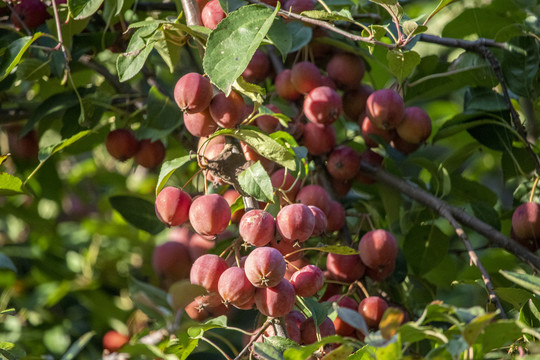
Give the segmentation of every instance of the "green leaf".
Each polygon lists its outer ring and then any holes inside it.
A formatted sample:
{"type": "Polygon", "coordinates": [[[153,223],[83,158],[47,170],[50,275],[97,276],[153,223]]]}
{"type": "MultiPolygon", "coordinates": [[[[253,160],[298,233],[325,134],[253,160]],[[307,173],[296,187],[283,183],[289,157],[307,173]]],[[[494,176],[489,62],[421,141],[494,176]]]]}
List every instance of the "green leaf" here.
{"type": "Polygon", "coordinates": [[[389,14],[393,14],[395,16],[400,20],[403,14],[403,9],[400,5],[397,0],[370,0],[370,1],[379,5],[383,7],[389,14]]]}
{"type": "Polygon", "coordinates": [[[302,48],[310,42],[312,38],[312,30],[309,26],[305,26],[300,22],[295,22],[289,22],[287,25],[289,33],[292,35],[292,44],[290,48],[289,53],[295,52],[302,48]]]}
{"type": "Polygon", "coordinates": [[[5,52],[2,53],[2,60],[0,63],[0,81],[6,78],[11,72],[19,63],[21,59],[25,52],[35,40],[43,36],[43,33],[38,32],[31,36],[27,36],[23,37],[11,42],[8,46],[5,52]]]}
{"type": "Polygon", "coordinates": [[[489,63],[479,56],[468,52],[461,54],[452,64],[442,62],[439,56],[424,56],[413,75],[406,84],[405,99],[406,102],[436,98],[453,92],[465,87],[482,86],[491,87],[495,86],[498,82],[489,63]]]}
{"type": "Polygon", "coordinates": [[[421,275],[436,267],[442,259],[446,256],[449,245],[449,238],[435,225],[426,226],[422,225],[417,225],[410,229],[406,234],[403,246],[403,251],[409,265],[416,274],[421,275]]]}
{"type": "Polygon", "coordinates": [[[511,281],[520,286],[535,293],[535,294],[540,295],[540,277],[535,276],[527,274],[519,273],[510,271],[500,270],[499,272],[506,278],[511,281]]]}
{"type": "Polygon", "coordinates": [[[324,302],[320,303],[313,298],[303,298],[297,297],[298,302],[304,307],[303,311],[309,316],[307,317],[313,317],[314,321],[318,326],[324,322],[330,312],[332,312],[332,303],[324,302]]]}
{"type": "Polygon", "coordinates": [[[270,344],[269,344],[265,342],[255,342],[254,345],[254,351],[259,357],[260,358],[268,360],[283,360],[283,354],[276,348],[270,344]]]}
{"type": "Polygon", "coordinates": [[[22,189],[23,184],[22,180],[12,175],[6,173],[0,172],[0,196],[8,196],[12,195],[23,194],[24,192],[23,187],[22,189]]]}
{"type": "Polygon", "coordinates": [[[173,312],[171,306],[167,300],[167,293],[161,289],[140,281],[132,277],[131,276],[129,284],[129,296],[136,306],[152,319],[157,320],[170,316],[173,312]]]}
{"type": "Polygon", "coordinates": [[[210,330],[216,328],[223,328],[227,327],[227,316],[223,315],[209,320],[200,325],[190,327],[187,331],[189,336],[192,338],[198,339],[202,337],[205,331],[210,330]]]}
{"type": "Polygon", "coordinates": [[[180,51],[182,47],[181,45],[184,41],[185,35],[175,30],[171,30],[164,27],[156,36],[156,42],[154,43],[154,47],[158,52],[162,58],[169,68],[169,70],[172,74],[174,72],[176,65],[180,63],[180,51]]]}
{"type": "Polygon", "coordinates": [[[488,313],[479,316],[474,319],[466,325],[463,331],[463,337],[471,347],[475,343],[477,338],[492,321],[494,317],[495,317],[499,314],[495,313],[488,313]]]}
{"type": "Polygon", "coordinates": [[[155,207],[153,203],[144,199],[132,196],[111,196],[109,201],[114,209],[119,212],[126,221],[135,227],[151,234],[156,234],[162,231],[166,227],[157,217],[155,213],[155,207]]]}
{"type": "Polygon", "coordinates": [[[405,35],[409,36],[413,36],[424,32],[428,29],[427,26],[417,24],[415,21],[411,20],[407,20],[402,25],[405,35]]]}
{"type": "MultiPolygon", "coordinates": [[[[519,321],[524,324],[532,328],[536,328],[540,327],[540,299],[533,297],[520,309],[519,317],[519,321]]],[[[529,334],[524,336],[529,340],[533,339],[529,334]]]]}
{"type": "Polygon", "coordinates": [[[500,217],[496,210],[493,207],[486,203],[481,201],[476,201],[471,203],[471,207],[475,216],[480,220],[486,223],[494,228],[499,231],[501,230],[501,224],[500,217]]]}
{"type": "Polygon", "coordinates": [[[89,342],[95,334],[95,332],[94,331],[90,331],[84,334],[72,344],[65,354],[62,356],[61,360],[71,360],[76,358],[76,357],[89,342]]]}
{"type": "Polygon", "coordinates": [[[275,18],[275,19],[267,34],[267,37],[276,48],[280,52],[282,56],[282,61],[285,62],[287,54],[290,52],[292,46],[293,40],[293,35],[289,32],[289,28],[287,23],[281,18],[275,18]]]}
{"type": "Polygon", "coordinates": [[[254,104],[260,104],[264,101],[264,97],[266,94],[265,88],[255,84],[245,81],[241,75],[234,83],[235,89],[252,100],[254,104]]]}
{"type": "Polygon", "coordinates": [[[65,92],[61,93],[55,94],[45,99],[33,112],[29,119],[23,127],[21,132],[21,136],[23,136],[29,132],[39,121],[47,117],[68,109],[79,104],[79,101],[76,95],[72,92],[65,92]]]}
{"type": "Polygon", "coordinates": [[[73,18],[77,20],[86,18],[92,16],[99,8],[103,2],[103,0],[68,0],[68,6],[73,18]]]}
{"type": "Polygon", "coordinates": [[[258,154],[283,166],[292,171],[296,171],[297,167],[296,163],[295,156],[279,143],[260,131],[251,129],[223,129],[215,132],[214,135],[224,135],[236,138],[244,142],[254,149],[258,154]]]}
{"type": "Polygon", "coordinates": [[[339,12],[333,11],[335,12],[330,13],[324,10],[313,10],[309,11],[302,11],[302,15],[313,19],[325,21],[339,21],[354,22],[352,15],[347,13],[339,12]]]}
{"type": "Polygon", "coordinates": [[[333,336],[325,337],[320,341],[309,345],[296,348],[290,348],[285,351],[283,355],[284,360],[304,360],[308,358],[318,349],[323,345],[331,343],[343,343],[344,339],[340,336],[335,335],[333,336]]]}
{"type": "Polygon", "coordinates": [[[387,59],[390,70],[395,77],[401,82],[410,75],[417,65],[420,64],[421,58],[419,54],[413,51],[407,51],[403,52],[395,50],[387,51],[387,59]]]}
{"type": "Polygon", "coordinates": [[[333,303],[333,307],[337,312],[339,318],[351,326],[360,331],[366,336],[369,334],[369,330],[365,321],[362,315],[357,311],[347,308],[338,306],[337,303],[333,303]]]}
{"type": "Polygon", "coordinates": [[[136,133],[137,138],[142,139],[150,139],[150,141],[155,141],[166,137],[182,124],[182,116],[181,111],[175,102],[170,98],[159,91],[156,87],[152,87],[149,92],[147,103],[148,108],[147,112],[147,116],[136,133]]]}
{"type": "Polygon", "coordinates": [[[508,346],[519,339],[522,335],[521,329],[518,325],[516,320],[508,320],[502,319],[491,323],[485,328],[483,334],[482,333],[476,343],[482,343],[482,350],[486,353],[495,349],[508,346]]]}
{"type": "Polygon", "coordinates": [[[16,273],[18,271],[17,270],[14,264],[10,258],[6,255],[2,253],[0,253],[0,270],[8,270],[12,271],[16,273]]]}
{"type": "Polygon", "coordinates": [[[171,285],[168,290],[169,294],[168,296],[169,302],[173,308],[177,311],[182,310],[189,304],[198,296],[204,295],[208,293],[205,288],[201,286],[193,284],[188,279],[184,279],[176,282],[171,285]]]}
{"type": "Polygon", "coordinates": [[[243,0],[219,0],[221,7],[226,14],[228,14],[242,7],[243,6],[248,4],[248,2],[243,0]]]}
{"type": "Polygon", "coordinates": [[[243,191],[260,201],[269,202],[273,201],[273,187],[269,175],[259,161],[240,173],[238,177],[238,181],[243,191]]]}
{"type": "Polygon", "coordinates": [[[164,187],[168,180],[176,170],[180,168],[191,161],[192,159],[191,155],[187,155],[182,157],[181,157],[168,161],[164,162],[161,167],[156,188],[156,197],[164,187]]]}
{"type": "Polygon", "coordinates": [[[374,348],[373,347],[368,345],[364,345],[363,347],[347,358],[347,360],[375,360],[374,348]]]}
{"type": "Polygon", "coordinates": [[[327,253],[332,253],[342,255],[351,255],[358,254],[357,250],[347,246],[335,245],[329,245],[327,246],[323,246],[314,248],[314,251],[315,250],[327,253]]]}
{"type": "Polygon", "coordinates": [[[38,81],[45,77],[50,76],[50,72],[49,61],[45,62],[39,59],[35,58],[28,58],[20,62],[17,68],[16,73],[17,79],[28,81],[38,81]]]}
{"type": "Polygon", "coordinates": [[[157,358],[165,360],[176,360],[179,358],[175,355],[171,354],[167,354],[158,347],[154,345],[150,344],[140,343],[135,344],[128,344],[124,345],[121,349],[121,353],[124,353],[128,354],[133,355],[138,358],[157,358]]]}
{"type": "Polygon", "coordinates": [[[533,100],[539,94],[535,93],[535,78],[537,79],[538,73],[540,66],[540,49],[537,40],[531,36],[521,36],[510,39],[508,46],[512,48],[504,53],[501,66],[506,83],[512,92],[516,94],[533,100]]]}
{"type": "Polygon", "coordinates": [[[492,39],[502,42],[506,41],[515,34],[516,36],[523,31],[518,28],[514,29],[515,25],[515,19],[505,13],[494,10],[487,7],[480,8],[470,8],[463,10],[454,17],[447,23],[442,31],[442,37],[459,38],[463,38],[475,33],[478,37],[492,39]]]}
{"type": "Polygon", "coordinates": [[[509,303],[517,310],[521,309],[523,306],[533,295],[532,293],[523,289],[510,287],[506,288],[499,287],[495,289],[495,291],[498,297],[503,301],[509,303]]]}
{"type": "Polygon", "coordinates": [[[159,25],[153,22],[152,24],[141,27],[134,33],[127,48],[126,52],[117,58],[116,66],[120,81],[124,82],[130,79],[139,73],[150,53],[153,50],[155,42],[149,39],[155,32],[159,25]]]}
{"type": "Polygon", "coordinates": [[[439,4],[438,5],[431,13],[428,17],[425,22],[426,23],[435,15],[445,7],[449,5],[454,2],[459,1],[457,0],[440,0],[439,4]]]}
{"type": "Polygon", "coordinates": [[[55,144],[48,146],[44,148],[40,149],[38,157],[41,162],[43,162],[50,158],[53,155],[75,143],[81,139],[93,132],[90,130],[86,130],[78,133],[67,139],[65,139],[55,144]]]}
{"type": "Polygon", "coordinates": [[[233,83],[242,73],[246,68],[253,55],[266,35],[272,24],[279,7],[273,12],[267,8],[256,5],[243,6],[243,7],[232,13],[220,22],[210,35],[207,42],[206,52],[203,61],[203,67],[204,71],[215,85],[227,95],[229,94],[233,83]]]}

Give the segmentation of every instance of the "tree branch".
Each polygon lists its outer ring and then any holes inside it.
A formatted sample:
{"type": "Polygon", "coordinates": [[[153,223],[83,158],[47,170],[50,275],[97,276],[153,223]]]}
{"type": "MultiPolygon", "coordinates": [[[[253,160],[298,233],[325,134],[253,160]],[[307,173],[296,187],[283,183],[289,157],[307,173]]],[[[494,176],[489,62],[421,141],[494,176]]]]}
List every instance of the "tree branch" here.
{"type": "Polygon", "coordinates": [[[238,360],[242,358],[245,354],[251,347],[256,340],[261,336],[272,323],[272,318],[268,318],[265,323],[264,323],[256,334],[251,338],[249,342],[240,352],[235,358],[234,360],[238,360]]]}
{"type": "Polygon", "coordinates": [[[394,188],[412,199],[430,207],[443,216],[443,214],[450,213],[456,220],[469,227],[487,239],[493,244],[499,247],[503,248],[529,264],[535,271],[540,271],[540,258],[531,252],[520,244],[504,235],[489,225],[472,216],[461,209],[448,204],[429,193],[387,172],[383,169],[374,167],[363,162],[361,166],[361,171],[378,181],[394,188]]]}
{"type": "Polygon", "coordinates": [[[484,283],[489,294],[490,301],[496,305],[500,312],[502,318],[507,318],[501,303],[495,292],[495,290],[488,272],[487,272],[469,241],[467,236],[465,232],[449,211],[443,207],[439,212],[454,228],[457,235],[463,242],[467,250],[471,263],[478,268],[481,273],[484,283]]]}
{"type": "Polygon", "coordinates": [[[508,46],[504,43],[499,43],[492,40],[483,38],[473,41],[459,39],[445,38],[427,34],[420,34],[420,41],[432,43],[450,47],[461,48],[465,50],[477,53],[487,60],[490,64],[501,86],[502,94],[509,109],[513,126],[522,138],[528,152],[534,162],[537,175],[540,175],[540,159],[533,150],[528,138],[526,130],[521,121],[517,112],[512,103],[499,61],[494,55],[489,48],[491,47],[500,48],[508,51],[508,46]]]}

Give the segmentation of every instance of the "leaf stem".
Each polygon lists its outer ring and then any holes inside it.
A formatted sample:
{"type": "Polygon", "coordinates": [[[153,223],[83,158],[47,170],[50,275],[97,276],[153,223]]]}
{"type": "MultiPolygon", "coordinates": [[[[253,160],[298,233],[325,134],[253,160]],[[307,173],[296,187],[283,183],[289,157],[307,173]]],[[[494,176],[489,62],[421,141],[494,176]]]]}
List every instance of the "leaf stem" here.
{"type": "Polygon", "coordinates": [[[532,187],[529,199],[529,202],[533,202],[534,196],[535,191],[537,186],[540,179],[540,176],[537,176],[535,179],[535,180],[532,187]]]}
{"type": "Polygon", "coordinates": [[[240,352],[234,359],[234,360],[238,360],[242,358],[246,352],[250,349],[254,342],[265,332],[268,327],[272,322],[272,318],[267,318],[267,319],[256,334],[251,338],[249,342],[240,352]]]}
{"type": "Polygon", "coordinates": [[[206,342],[216,349],[217,350],[228,360],[232,360],[222,349],[213,342],[212,341],[208,339],[203,336],[201,336],[200,339],[206,342]]]}

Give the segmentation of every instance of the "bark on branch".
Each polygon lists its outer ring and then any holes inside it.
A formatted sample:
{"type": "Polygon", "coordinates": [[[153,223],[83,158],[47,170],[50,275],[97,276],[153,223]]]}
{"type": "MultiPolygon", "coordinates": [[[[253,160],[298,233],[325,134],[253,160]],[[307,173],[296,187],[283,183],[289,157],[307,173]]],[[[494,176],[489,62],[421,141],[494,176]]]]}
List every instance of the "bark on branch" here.
{"type": "Polygon", "coordinates": [[[504,235],[491,226],[472,216],[461,209],[448,204],[429,193],[387,172],[381,168],[376,168],[370,165],[362,163],[361,170],[376,180],[389,186],[399,191],[410,198],[431,208],[443,216],[449,214],[462,224],[470,228],[486,238],[495,246],[503,248],[529,264],[536,271],[540,271],[540,258],[515,241],[504,235]]]}

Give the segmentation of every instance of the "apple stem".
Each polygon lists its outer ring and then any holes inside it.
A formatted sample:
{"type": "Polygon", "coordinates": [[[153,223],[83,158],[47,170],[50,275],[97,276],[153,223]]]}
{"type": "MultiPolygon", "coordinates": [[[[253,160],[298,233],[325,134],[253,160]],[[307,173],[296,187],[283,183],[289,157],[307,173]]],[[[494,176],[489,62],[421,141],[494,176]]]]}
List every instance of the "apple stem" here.
{"type": "Polygon", "coordinates": [[[529,202],[533,202],[534,196],[535,191],[537,186],[540,179],[540,177],[537,176],[534,182],[530,193],[529,202]]]}

